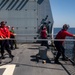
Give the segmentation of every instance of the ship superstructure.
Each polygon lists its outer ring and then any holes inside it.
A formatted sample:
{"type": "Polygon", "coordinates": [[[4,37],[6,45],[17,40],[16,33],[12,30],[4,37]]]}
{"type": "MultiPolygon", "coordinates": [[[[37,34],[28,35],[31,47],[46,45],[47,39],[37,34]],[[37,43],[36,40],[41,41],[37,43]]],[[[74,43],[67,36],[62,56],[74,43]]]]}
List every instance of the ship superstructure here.
{"type": "MultiPolygon", "coordinates": [[[[44,20],[45,22],[50,21],[51,23],[49,25],[49,33],[52,33],[53,21],[53,19],[51,9],[49,0],[0,0],[0,21],[7,21],[7,25],[9,25],[15,27],[15,30],[16,34],[36,34],[38,30],[38,29],[40,26],[42,21],[44,20]]],[[[33,38],[35,37],[34,35],[33,38]]]]}

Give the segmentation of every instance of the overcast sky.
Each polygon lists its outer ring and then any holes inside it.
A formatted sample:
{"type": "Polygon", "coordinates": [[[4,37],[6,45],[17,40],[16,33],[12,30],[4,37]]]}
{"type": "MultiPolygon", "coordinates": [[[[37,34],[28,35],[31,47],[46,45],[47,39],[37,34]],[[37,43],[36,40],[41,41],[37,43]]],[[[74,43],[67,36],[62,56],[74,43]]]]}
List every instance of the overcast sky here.
{"type": "Polygon", "coordinates": [[[75,27],[75,0],[50,0],[51,8],[53,16],[54,22],[54,27],[62,27],[62,25],[66,23],[70,25],[70,27],[75,27]]]}

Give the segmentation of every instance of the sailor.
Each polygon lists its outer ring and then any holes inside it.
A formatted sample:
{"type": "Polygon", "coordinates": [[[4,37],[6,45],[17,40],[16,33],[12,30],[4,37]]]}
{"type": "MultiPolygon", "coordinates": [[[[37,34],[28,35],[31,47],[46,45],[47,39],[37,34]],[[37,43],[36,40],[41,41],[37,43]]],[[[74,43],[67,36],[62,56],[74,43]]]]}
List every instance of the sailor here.
{"type": "Polygon", "coordinates": [[[58,32],[58,34],[56,35],[55,39],[62,39],[60,41],[57,41],[56,40],[54,41],[55,46],[58,52],[57,53],[56,57],[55,57],[55,63],[59,64],[60,62],[58,60],[62,53],[62,60],[66,60],[66,58],[65,58],[65,48],[63,47],[63,42],[64,42],[64,40],[66,38],[66,36],[75,37],[75,35],[72,34],[70,32],[67,31],[69,27],[69,25],[68,24],[64,24],[62,29],[58,32]],[[63,39],[63,40],[62,40],[63,39]]]}
{"type": "Polygon", "coordinates": [[[47,29],[45,25],[43,28],[43,30],[41,30],[41,37],[42,41],[41,42],[41,46],[47,46],[48,50],[49,49],[48,40],[47,42],[47,37],[48,33],[47,35],[47,29]]]}
{"type": "Polygon", "coordinates": [[[4,49],[6,49],[9,54],[9,57],[12,58],[14,57],[11,52],[10,47],[9,49],[9,45],[10,33],[9,29],[7,28],[4,21],[3,20],[0,24],[1,24],[0,29],[1,33],[5,36],[1,36],[5,39],[1,41],[1,58],[4,59],[5,58],[4,55],[4,49]]]}
{"type": "MultiPolygon", "coordinates": [[[[12,26],[10,32],[14,34],[13,35],[11,34],[10,38],[15,39],[15,35],[16,35],[14,30],[14,26],[13,28],[12,26]]],[[[16,40],[12,40],[13,43],[11,47],[12,49],[14,44],[15,45],[15,49],[18,49],[16,40]]]]}

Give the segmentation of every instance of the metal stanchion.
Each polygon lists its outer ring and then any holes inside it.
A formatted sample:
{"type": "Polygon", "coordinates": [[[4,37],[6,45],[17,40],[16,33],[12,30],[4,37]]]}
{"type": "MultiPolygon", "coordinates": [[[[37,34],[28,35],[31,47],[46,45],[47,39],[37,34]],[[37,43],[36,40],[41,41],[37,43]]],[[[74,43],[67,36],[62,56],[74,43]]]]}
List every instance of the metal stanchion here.
{"type": "MultiPolygon", "coordinates": [[[[73,53],[74,51],[73,58],[75,64],[75,42],[74,40],[74,44],[73,53]]],[[[74,39],[75,39],[75,38],[74,37],[74,39]]]]}

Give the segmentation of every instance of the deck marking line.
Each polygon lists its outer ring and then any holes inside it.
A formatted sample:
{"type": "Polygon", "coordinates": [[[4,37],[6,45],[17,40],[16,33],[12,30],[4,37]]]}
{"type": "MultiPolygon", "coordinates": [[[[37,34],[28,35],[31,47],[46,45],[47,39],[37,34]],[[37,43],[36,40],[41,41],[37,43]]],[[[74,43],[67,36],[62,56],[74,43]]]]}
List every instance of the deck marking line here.
{"type": "Polygon", "coordinates": [[[10,65],[6,65],[0,66],[0,68],[6,68],[3,74],[1,75],[13,75],[14,70],[16,65],[12,64],[10,65]]]}

